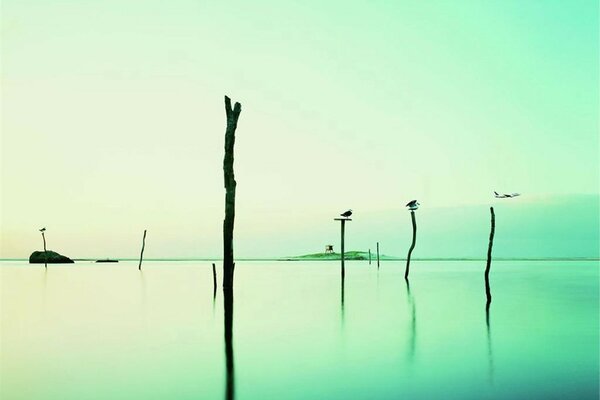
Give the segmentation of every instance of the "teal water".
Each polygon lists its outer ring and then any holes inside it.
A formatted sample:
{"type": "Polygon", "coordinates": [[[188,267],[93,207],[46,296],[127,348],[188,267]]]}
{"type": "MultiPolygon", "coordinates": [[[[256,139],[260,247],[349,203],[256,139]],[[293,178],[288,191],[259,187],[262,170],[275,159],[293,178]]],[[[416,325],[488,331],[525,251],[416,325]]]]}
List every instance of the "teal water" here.
{"type": "MultiPolygon", "coordinates": [[[[338,262],[240,262],[236,264],[233,320],[234,382],[236,399],[548,399],[597,399],[599,379],[598,262],[502,261],[492,263],[491,284],[493,298],[487,326],[482,261],[420,261],[411,263],[410,293],[403,279],[403,262],[384,262],[379,270],[366,262],[347,262],[343,304],[338,262]]],[[[46,399],[221,399],[225,397],[225,369],[223,298],[220,288],[213,301],[212,270],[209,262],[147,262],[140,274],[134,261],[111,264],[78,263],[71,265],[32,266],[22,262],[1,262],[0,267],[1,290],[1,399],[29,400],[46,399]]]]}

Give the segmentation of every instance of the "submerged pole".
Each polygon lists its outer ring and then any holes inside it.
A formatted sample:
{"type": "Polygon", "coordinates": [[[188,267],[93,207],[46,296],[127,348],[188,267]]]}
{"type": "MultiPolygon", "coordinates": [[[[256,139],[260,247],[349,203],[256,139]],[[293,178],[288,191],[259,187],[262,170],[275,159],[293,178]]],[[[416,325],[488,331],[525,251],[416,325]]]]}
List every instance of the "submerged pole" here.
{"type": "Polygon", "coordinates": [[[233,287],[223,287],[224,301],[224,338],[226,362],[226,381],[225,400],[233,400],[235,396],[234,360],[233,341],[233,287]]]}
{"type": "Polygon", "coordinates": [[[414,210],[411,210],[411,216],[413,232],[412,241],[410,248],[408,253],[406,266],[405,271],[405,277],[404,275],[405,280],[408,280],[411,255],[416,243],[416,233],[417,229],[416,224],[415,214],[414,210]]]}
{"type": "Polygon", "coordinates": [[[371,250],[370,248],[368,254],[369,252],[369,265],[371,265],[371,250]]]}
{"type": "Polygon", "coordinates": [[[492,252],[493,242],[495,231],[495,215],[493,207],[490,207],[491,221],[491,229],[489,239],[489,243],[487,255],[487,260],[486,267],[484,275],[485,279],[485,285],[487,302],[486,303],[486,318],[489,314],[489,309],[492,299],[490,286],[489,281],[489,275],[491,264],[492,252]]]}
{"type": "Polygon", "coordinates": [[[147,232],[148,231],[144,230],[142,247],[140,257],[138,269],[141,270],[142,265],[143,255],[145,247],[145,241],[147,232]]]}
{"type": "Polygon", "coordinates": [[[380,266],[380,262],[379,247],[379,242],[377,242],[376,251],[377,249],[377,264],[378,270],[380,266]]]}

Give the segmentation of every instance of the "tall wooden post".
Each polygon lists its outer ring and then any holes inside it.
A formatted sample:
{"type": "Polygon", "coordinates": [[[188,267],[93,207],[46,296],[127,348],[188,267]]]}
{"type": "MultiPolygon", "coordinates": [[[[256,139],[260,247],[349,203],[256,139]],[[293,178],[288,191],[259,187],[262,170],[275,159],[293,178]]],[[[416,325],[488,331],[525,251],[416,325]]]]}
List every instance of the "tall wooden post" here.
{"type": "Polygon", "coordinates": [[[333,220],[340,221],[341,223],[341,275],[342,281],[345,277],[345,222],[348,221],[352,221],[351,219],[347,218],[336,218],[333,220]]]}
{"type": "Polygon", "coordinates": [[[368,252],[369,258],[369,265],[371,265],[371,250],[370,248],[368,252]]]}
{"type": "Polygon", "coordinates": [[[490,207],[491,219],[491,229],[489,239],[489,243],[487,255],[487,260],[486,267],[484,275],[485,279],[485,285],[487,301],[486,304],[486,318],[489,314],[489,307],[491,303],[492,299],[489,281],[489,275],[491,263],[492,252],[493,242],[495,231],[495,215],[493,207],[490,207]]]}
{"type": "Polygon", "coordinates": [[[147,232],[148,231],[144,230],[143,238],[143,242],[140,257],[138,269],[141,270],[142,263],[144,250],[145,248],[145,241],[147,232]]]}
{"type": "Polygon", "coordinates": [[[380,265],[380,261],[379,248],[379,242],[377,242],[377,266],[379,270],[380,265]]]}
{"type": "Polygon", "coordinates": [[[415,214],[414,210],[411,210],[411,216],[413,232],[412,241],[408,254],[405,272],[405,280],[408,280],[411,255],[416,243],[416,233],[417,229],[416,224],[415,214]]]}
{"type": "Polygon", "coordinates": [[[224,176],[224,184],[226,192],[225,199],[225,217],[223,225],[223,249],[224,253],[223,262],[223,288],[233,288],[233,282],[234,254],[233,251],[233,236],[235,213],[235,204],[236,184],[233,165],[234,161],[234,155],[235,133],[239,116],[241,112],[241,107],[240,103],[236,102],[234,108],[231,107],[231,101],[229,97],[225,96],[225,105],[227,124],[225,135],[225,152],[223,164],[224,176]]]}

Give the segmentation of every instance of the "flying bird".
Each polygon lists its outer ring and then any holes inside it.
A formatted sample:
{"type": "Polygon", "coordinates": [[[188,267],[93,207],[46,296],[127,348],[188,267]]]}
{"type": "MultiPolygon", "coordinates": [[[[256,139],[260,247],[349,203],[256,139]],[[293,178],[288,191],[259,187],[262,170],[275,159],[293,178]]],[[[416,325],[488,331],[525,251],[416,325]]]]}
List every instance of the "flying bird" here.
{"type": "Polygon", "coordinates": [[[349,218],[352,214],[352,210],[351,209],[346,211],[345,212],[340,214],[341,216],[345,218],[349,218]]]}
{"type": "Polygon", "coordinates": [[[46,228],[44,227],[38,230],[41,232],[45,232],[46,230],[46,228]]]}
{"type": "Polygon", "coordinates": [[[520,196],[520,193],[502,194],[497,193],[499,192],[494,191],[494,196],[497,198],[511,198],[515,197],[520,196]]]}
{"type": "Polygon", "coordinates": [[[410,208],[408,209],[410,210],[414,210],[418,209],[419,205],[420,205],[417,200],[413,200],[406,204],[406,207],[410,208]]]}

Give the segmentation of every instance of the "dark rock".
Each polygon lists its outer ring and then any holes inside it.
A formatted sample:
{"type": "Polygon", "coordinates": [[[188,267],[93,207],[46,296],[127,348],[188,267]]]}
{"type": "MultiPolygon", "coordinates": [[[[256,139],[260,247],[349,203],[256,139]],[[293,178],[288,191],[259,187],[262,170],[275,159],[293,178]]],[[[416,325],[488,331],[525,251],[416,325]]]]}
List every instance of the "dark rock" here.
{"type": "Polygon", "coordinates": [[[35,251],[30,255],[29,259],[29,263],[36,264],[42,264],[46,263],[50,264],[65,263],[74,263],[74,261],[67,257],[53,251],[47,250],[46,252],[42,251],[35,251]]]}

